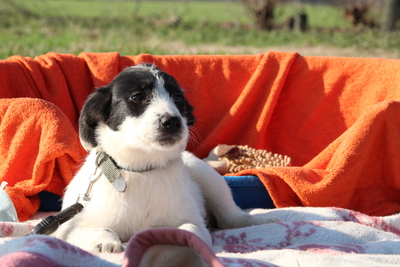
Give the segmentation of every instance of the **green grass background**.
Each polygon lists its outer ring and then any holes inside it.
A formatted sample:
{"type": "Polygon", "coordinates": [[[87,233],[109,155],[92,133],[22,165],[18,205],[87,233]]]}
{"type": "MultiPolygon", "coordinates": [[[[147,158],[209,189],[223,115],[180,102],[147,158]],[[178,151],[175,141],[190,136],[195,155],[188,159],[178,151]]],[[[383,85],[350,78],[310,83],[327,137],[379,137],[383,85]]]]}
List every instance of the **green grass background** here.
{"type": "MultiPolygon", "coordinates": [[[[343,48],[352,47],[365,50],[372,49],[381,49],[385,51],[397,51],[400,46],[400,32],[385,33],[377,29],[368,29],[364,27],[353,27],[344,19],[343,10],[335,6],[298,4],[278,5],[275,10],[275,23],[280,26],[291,16],[299,12],[306,12],[310,29],[304,33],[290,31],[283,28],[269,32],[256,30],[252,25],[252,18],[245,8],[238,2],[228,1],[152,1],[92,0],[13,0],[20,6],[34,15],[28,16],[9,5],[7,1],[0,0],[0,58],[6,58],[15,54],[32,57],[51,51],[78,54],[83,51],[94,52],[103,52],[114,51],[130,55],[142,53],[163,54],[184,54],[193,53],[186,47],[212,45],[220,47],[219,54],[230,54],[229,50],[223,47],[254,47],[263,48],[285,46],[304,47],[323,46],[343,48]],[[179,18],[180,24],[171,23],[172,18],[179,18]]],[[[379,22],[379,10],[373,14],[379,22]]]]}

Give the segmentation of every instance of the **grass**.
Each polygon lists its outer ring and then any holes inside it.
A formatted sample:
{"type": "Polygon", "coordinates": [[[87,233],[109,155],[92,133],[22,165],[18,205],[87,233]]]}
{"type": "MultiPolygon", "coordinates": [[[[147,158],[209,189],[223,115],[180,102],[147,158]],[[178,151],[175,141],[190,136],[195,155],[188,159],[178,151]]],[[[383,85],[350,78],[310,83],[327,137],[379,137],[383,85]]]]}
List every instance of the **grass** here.
{"type": "MultiPolygon", "coordinates": [[[[67,0],[47,0],[43,1],[13,0],[34,15],[28,16],[9,6],[5,0],[0,0],[0,58],[6,58],[15,54],[32,57],[51,51],[78,54],[83,51],[94,52],[116,51],[126,55],[132,55],[141,53],[162,54],[184,54],[193,53],[188,47],[218,46],[211,53],[227,54],[232,53],[230,47],[244,47],[239,53],[246,53],[246,48],[254,47],[267,50],[271,46],[288,46],[301,47],[314,46],[355,47],[359,49],[382,49],[386,51],[396,51],[400,45],[400,37],[398,33],[386,33],[360,27],[354,28],[342,18],[342,11],[336,7],[316,5],[280,5],[275,9],[276,24],[282,24],[289,17],[298,12],[308,13],[310,30],[304,33],[293,32],[283,29],[267,32],[255,30],[251,25],[251,18],[244,8],[238,2],[155,1],[143,1],[139,3],[134,1],[92,0],[81,1],[67,0]]],[[[205,49],[199,48],[195,53],[210,53],[205,49]]]]}
{"type": "Polygon", "coordinates": [[[171,14],[178,15],[184,19],[197,20],[205,20],[215,22],[219,22],[235,20],[242,22],[249,22],[250,20],[247,13],[241,5],[235,2],[227,1],[216,1],[208,2],[181,0],[183,1],[150,1],[146,0],[142,1],[116,0],[12,0],[19,5],[40,15],[60,17],[64,17],[73,16],[71,17],[98,18],[103,17],[129,19],[133,17],[165,17],[171,14]]]}

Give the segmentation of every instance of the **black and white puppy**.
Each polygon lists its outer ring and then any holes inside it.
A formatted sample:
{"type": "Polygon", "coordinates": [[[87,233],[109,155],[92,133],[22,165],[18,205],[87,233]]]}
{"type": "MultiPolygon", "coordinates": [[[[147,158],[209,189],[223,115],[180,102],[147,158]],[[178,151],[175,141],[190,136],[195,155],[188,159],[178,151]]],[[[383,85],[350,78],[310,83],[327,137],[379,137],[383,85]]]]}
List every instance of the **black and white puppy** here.
{"type": "Polygon", "coordinates": [[[63,209],[74,204],[87,187],[90,178],[99,162],[99,154],[107,157],[117,170],[123,182],[122,190],[116,189],[106,177],[107,171],[103,171],[98,180],[94,182],[90,192],[90,198],[82,212],[66,223],[56,232],[56,236],[89,251],[106,252],[119,252],[123,250],[123,243],[128,241],[135,233],[149,228],[166,227],[180,228],[194,233],[211,246],[211,237],[205,222],[206,215],[210,213],[215,217],[219,228],[234,228],[271,222],[268,218],[249,215],[236,206],[232,198],[229,188],[223,178],[206,163],[185,150],[189,135],[189,128],[194,122],[193,109],[186,99],[178,83],[173,77],[151,64],[141,64],[124,69],[109,85],[99,88],[89,97],[84,106],[79,121],[81,142],[90,152],[83,166],[68,186],[63,201],[63,209]]]}

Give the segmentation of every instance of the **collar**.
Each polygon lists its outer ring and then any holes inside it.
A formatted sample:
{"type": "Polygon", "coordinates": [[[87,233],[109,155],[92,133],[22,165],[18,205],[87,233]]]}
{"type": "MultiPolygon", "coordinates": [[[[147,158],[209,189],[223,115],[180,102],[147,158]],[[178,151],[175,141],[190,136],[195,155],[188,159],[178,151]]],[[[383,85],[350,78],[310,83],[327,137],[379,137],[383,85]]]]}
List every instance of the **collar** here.
{"type": "Polygon", "coordinates": [[[96,166],[101,169],[102,172],[113,186],[116,189],[121,192],[124,192],[126,189],[126,183],[124,179],[121,174],[121,170],[138,173],[151,171],[160,168],[150,165],[143,169],[132,169],[124,168],[118,165],[112,157],[105,152],[101,148],[97,148],[96,155],[96,166]]]}
{"type": "Polygon", "coordinates": [[[152,166],[154,165],[149,165],[145,168],[141,169],[125,168],[118,165],[114,159],[100,148],[97,148],[97,153],[96,151],[97,156],[96,165],[99,167],[104,164],[110,164],[111,167],[115,169],[138,173],[151,171],[157,169],[161,168],[162,167],[152,166]]]}

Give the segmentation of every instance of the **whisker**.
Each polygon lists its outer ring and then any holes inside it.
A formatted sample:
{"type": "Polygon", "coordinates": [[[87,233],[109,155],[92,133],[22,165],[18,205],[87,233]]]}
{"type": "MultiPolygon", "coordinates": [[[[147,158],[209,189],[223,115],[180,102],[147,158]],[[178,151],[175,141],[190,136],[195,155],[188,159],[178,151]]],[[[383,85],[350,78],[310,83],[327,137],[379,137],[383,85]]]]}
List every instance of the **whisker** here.
{"type": "Polygon", "coordinates": [[[197,128],[195,127],[191,127],[189,133],[189,137],[188,144],[193,147],[195,147],[201,143],[202,141],[201,135],[197,128]]]}

